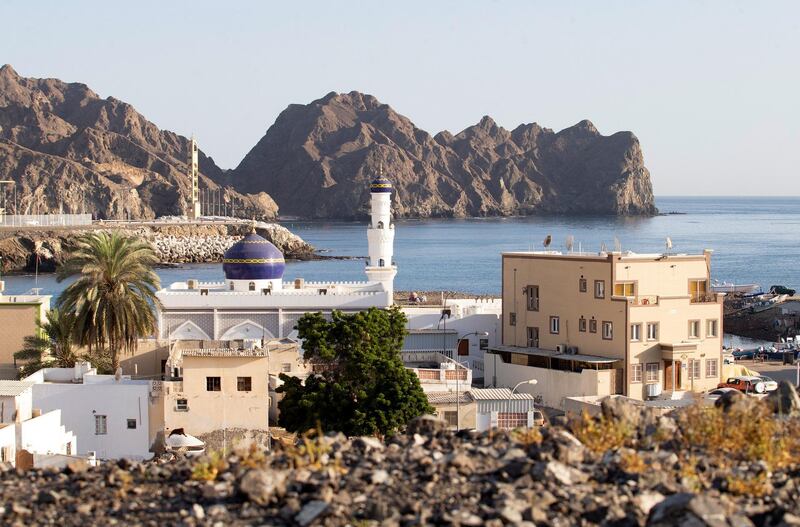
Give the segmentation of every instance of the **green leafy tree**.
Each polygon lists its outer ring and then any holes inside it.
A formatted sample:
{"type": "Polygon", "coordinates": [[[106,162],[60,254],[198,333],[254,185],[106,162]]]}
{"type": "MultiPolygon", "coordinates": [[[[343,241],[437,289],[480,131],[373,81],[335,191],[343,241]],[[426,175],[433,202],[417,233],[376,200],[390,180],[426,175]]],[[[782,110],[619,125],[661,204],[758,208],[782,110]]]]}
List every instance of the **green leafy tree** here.
{"type": "Polygon", "coordinates": [[[304,359],[314,365],[314,372],[307,377],[304,384],[300,379],[282,374],[283,385],[277,391],[285,395],[279,403],[280,417],[279,423],[289,431],[300,432],[321,426],[324,431],[339,431],[349,436],[360,435],[390,435],[413,418],[432,411],[416,375],[404,367],[400,353],[405,334],[406,317],[398,308],[384,310],[372,308],[355,314],[344,314],[335,310],[329,322],[319,313],[306,313],[297,323],[299,337],[303,340],[304,359]]]}
{"type": "Polygon", "coordinates": [[[160,304],[154,292],[160,287],[159,279],[152,267],[159,262],[156,254],[148,243],[136,237],[128,237],[116,232],[92,232],[80,237],[69,257],[58,271],[58,281],[77,275],[77,279],[64,290],[59,299],[59,307],[75,314],[74,336],[77,343],[88,346],[90,355],[107,350],[113,371],[118,367],[121,352],[136,350],[138,338],[155,333],[157,325],[154,308],[160,304]]]}
{"type": "Polygon", "coordinates": [[[72,368],[79,357],[74,350],[72,335],[74,324],[74,318],[71,313],[53,309],[48,312],[46,320],[37,322],[37,329],[36,334],[24,337],[23,349],[13,354],[15,359],[24,362],[19,372],[19,377],[25,377],[45,367],[72,368]]]}

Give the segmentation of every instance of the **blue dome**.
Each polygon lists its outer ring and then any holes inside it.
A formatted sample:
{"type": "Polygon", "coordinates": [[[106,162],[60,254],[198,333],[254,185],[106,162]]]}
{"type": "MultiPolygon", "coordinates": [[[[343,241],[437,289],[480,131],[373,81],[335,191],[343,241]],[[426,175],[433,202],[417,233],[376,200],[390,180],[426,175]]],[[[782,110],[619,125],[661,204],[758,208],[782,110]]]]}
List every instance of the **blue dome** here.
{"type": "Polygon", "coordinates": [[[386,178],[380,175],[371,182],[370,187],[370,191],[373,193],[392,193],[392,185],[390,181],[386,178]]]}
{"type": "Polygon", "coordinates": [[[226,251],[223,258],[223,270],[227,279],[234,280],[264,280],[281,279],[285,268],[285,263],[283,255],[273,244],[255,233],[250,233],[241,240],[237,242],[226,251]]]}

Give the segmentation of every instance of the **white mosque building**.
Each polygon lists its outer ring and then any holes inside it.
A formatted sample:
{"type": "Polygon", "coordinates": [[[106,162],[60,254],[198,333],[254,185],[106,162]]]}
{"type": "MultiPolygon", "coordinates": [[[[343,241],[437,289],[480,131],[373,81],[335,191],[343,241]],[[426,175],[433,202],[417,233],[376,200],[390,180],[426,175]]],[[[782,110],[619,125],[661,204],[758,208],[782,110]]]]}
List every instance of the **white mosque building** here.
{"type": "Polygon", "coordinates": [[[174,283],[156,293],[163,307],[159,311],[159,337],[167,340],[244,341],[255,345],[264,341],[296,336],[295,323],[306,312],[329,313],[334,310],[355,312],[374,307],[384,308],[393,305],[393,284],[397,269],[393,262],[394,226],[391,221],[391,182],[381,174],[371,182],[371,220],[367,230],[369,261],[366,267],[367,280],[362,282],[314,282],[297,279],[292,282],[283,282],[285,264],[283,255],[274,245],[254,232],[233,245],[225,254],[223,260],[224,282],[199,282],[195,280],[174,283]]]}

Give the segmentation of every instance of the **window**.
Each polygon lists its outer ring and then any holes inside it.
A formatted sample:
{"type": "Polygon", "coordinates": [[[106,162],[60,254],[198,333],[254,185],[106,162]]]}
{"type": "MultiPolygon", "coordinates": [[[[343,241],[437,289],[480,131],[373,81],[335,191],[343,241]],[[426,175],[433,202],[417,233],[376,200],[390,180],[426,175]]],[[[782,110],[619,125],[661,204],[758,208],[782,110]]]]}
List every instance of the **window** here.
{"type": "Polygon", "coordinates": [[[701,379],[701,360],[691,359],[689,362],[689,379],[701,379]]]}
{"type": "Polygon", "coordinates": [[[383,221],[378,221],[377,226],[378,229],[382,229],[384,228],[384,224],[383,221]]]}
{"type": "Polygon", "coordinates": [[[252,390],[252,384],[251,377],[237,377],[237,391],[241,391],[248,392],[252,390]]]}
{"type": "Polygon", "coordinates": [[[652,322],[647,323],[647,340],[658,340],[658,323],[652,322]]]}
{"type": "Polygon", "coordinates": [[[487,338],[480,338],[479,341],[479,349],[482,350],[486,350],[488,349],[489,339],[487,338]]]}
{"type": "Polygon", "coordinates": [[[255,291],[255,282],[249,282],[248,286],[248,290],[251,291],[255,291]]]}
{"type": "Polygon", "coordinates": [[[443,417],[445,422],[446,422],[448,427],[458,427],[458,411],[444,411],[443,417]]]}
{"type": "Polygon", "coordinates": [[[550,333],[553,334],[558,334],[560,329],[560,320],[558,316],[551,316],[550,319],[550,333]]]}
{"type": "Polygon", "coordinates": [[[587,279],[582,276],[579,280],[579,292],[583,293],[587,292],[587,279]]]}
{"type": "Polygon", "coordinates": [[[509,315],[509,324],[512,326],[516,326],[516,313],[514,312],[510,312],[509,315]]]}
{"type": "Polygon", "coordinates": [[[631,364],[631,383],[641,383],[643,379],[643,364],[631,364]]]}
{"type": "Polygon", "coordinates": [[[659,363],[655,362],[656,363],[646,363],[646,383],[654,383],[659,381],[659,363]]]}
{"type": "Polygon", "coordinates": [[[597,322],[598,321],[593,318],[589,321],[589,329],[590,333],[597,333],[597,322]]]}
{"type": "Polygon", "coordinates": [[[539,287],[535,285],[528,285],[526,289],[525,293],[527,297],[527,311],[539,311],[539,287]]]}
{"type": "Polygon", "coordinates": [[[690,320],[689,325],[688,334],[689,338],[699,338],[700,334],[700,320],[690,320]]]}
{"type": "Polygon", "coordinates": [[[613,339],[613,326],[612,322],[608,321],[602,321],[602,339],[609,340],[613,339]]]}
{"type": "Polygon", "coordinates": [[[703,302],[707,301],[706,293],[707,291],[707,280],[703,279],[700,280],[694,279],[689,281],[689,293],[691,302],[703,302]]]}
{"type": "Polygon", "coordinates": [[[206,377],[207,384],[206,387],[207,391],[221,391],[221,377],[206,377]]]}
{"type": "Polygon", "coordinates": [[[718,322],[715,318],[707,321],[707,332],[706,337],[717,337],[718,326],[718,322]]]}
{"type": "Polygon", "coordinates": [[[537,348],[539,347],[539,327],[527,327],[527,346],[537,348]]]}
{"type": "Polygon", "coordinates": [[[65,453],[67,456],[72,455],[72,443],[66,443],[65,446],[65,453]]]}
{"type": "Polygon", "coordinates": [[[640,324],[631,324],[630,328],[631,330],[631,341],[640,341],[641,339],[641,333],[642,325],[640,324]]]}
{"type": "Polygon", "coordinates": [[[127,419],[127,429],[135,429],[137,428],[137,424],[136,419],[127,419]]]}
{"type": "Polygon", "coordinates": [[[524,427],[528,427],[528,422],[527,413],[523,412],[514,413],[502,412],[498,412],[497,427],[501,429],[511,429],[524,427]]]}
{"type": "Polygon", "coordinates": [[[594,294],[595,298],[599,299],[603,299],[605,296],[605,282],[601,280],[596,280],[594,283],[594,294]]]}
{"type": "Polygon", "coordinates": [[[586,332],[587,328],[587,323],[586,319],[582,316],[579,320],[579,325],[578,327],[580,332],[586,332]]]}
{"type": "Polygon", "coordinates": [[[384,267],[385,265],[385,260],[381,258],[380,260],[379,258],[379,267],[384,267]]]}
{"type": "Polygon", "coordinates": [[[107,415],[95,415],[95,435],[107,435],[107,415]]]}
{"type": "Polygon", "coordinates": [[[634,282],[621,282],[614,285],[614,295],[617,296],[634,297],[634,282]]]}
{"type": "Polygon", "coordinates": [[[718,377],[718,359],[706,359],[706,377],[711,377],[715,378],[718,377]]]}
{"type": "Polygon", "coordinates": [[[186,399],[177,399],[176,401],[176,405],[175,410],[178,411],[188,411],[188,400],[186,399]]]}
{"type": "Polygon", "coordinates": [[[291,363],[282,363],[281,367],[281,371],[284,373],[288,373],[291,372],[291,363]]]}

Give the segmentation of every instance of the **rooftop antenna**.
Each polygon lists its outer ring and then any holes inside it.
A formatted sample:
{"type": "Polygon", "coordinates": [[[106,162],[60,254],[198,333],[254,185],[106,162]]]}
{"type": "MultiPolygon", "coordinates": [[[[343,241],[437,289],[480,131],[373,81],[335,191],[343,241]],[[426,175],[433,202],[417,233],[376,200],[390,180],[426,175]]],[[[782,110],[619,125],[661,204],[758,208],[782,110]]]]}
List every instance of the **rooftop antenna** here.
{"type": "Polygon", "coordinates": [[[620,240],[615,236],[614,238],[614,242],[615,252],[621,252],[622,248],[620,240]]]}
{"type": "Polygon", "coordinates": [[[569,234],[566,238],[565,243],[566,248],[568,252],[572,252],[574,247],[574,236],[569,234]]]}
{"type": "Polygon", "coordinates": [[[543,241],[543,246],[545,250],[551,245],[552,241],[552,236],[549,234],[548,234],[543,241]]]}
{"type": "Polygon", "coordinates": [[[606,253],[607,251],[607,247],[605,243],[606,242],[601,242],[601,246],[600,251],[602,253],[606,253]]]}

